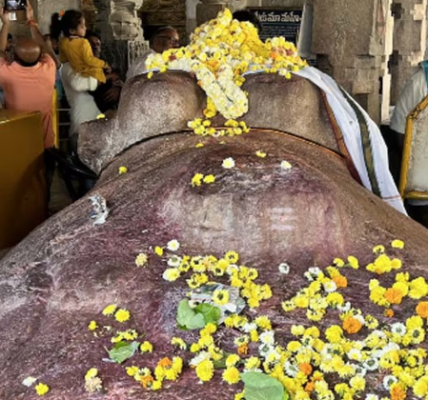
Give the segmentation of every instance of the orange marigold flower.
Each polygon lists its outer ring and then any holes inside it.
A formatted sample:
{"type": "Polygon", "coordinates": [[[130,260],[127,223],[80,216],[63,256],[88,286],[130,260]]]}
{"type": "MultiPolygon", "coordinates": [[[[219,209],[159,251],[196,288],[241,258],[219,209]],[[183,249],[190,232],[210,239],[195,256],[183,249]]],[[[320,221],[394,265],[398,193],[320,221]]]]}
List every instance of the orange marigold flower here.
{"type": "Polygon", "coordinates": [[[363,325],[362,324],[360,321],[352,317],[348,317],[344,319],[342,328],[349,334],[353,334],[359,332],[363,325]]]}
{"type": "Polygon", "coordinates": [[[335,283],[338,288],[346,288],[347,286],[347,279],[345,276],[339,275],[332,278],[332,279],[335,283]]]}
{"type": "Polygon", "coordinates": [[[315,387],[315,383],[311,381],[307,383],[304,390],[309,393],[312,393],[310,392],[314,391],[315,387]]]}
{"type": "Polygon", "coordinates": [[[424,301],[423,302],[419,302],[419,303],[416,307],[416,313],[422,318],[428,318],[428,302],[424,301]]]}
{"type": "Polygon", "coordinates": [[[389,288],[385,293],[385,298],[389,303],[394,304],[399,304],[402,302],[403,294],[400,290],[393,288],[389,288]]]}
{"type": "Polygon", "coordinates": [[[244,344],[240,345],[237,349],[239,355],[246,355],[248,352],[248,346],[247,344],[244,344]]]}
{"type": "Polygon", "coordinates": [[[387,309],[384,311],[384,315],[389,318],[392,318],[394,315],[394,311],[391,309],[387,309]]]}
{"type": "Polygon", "coordinates": [[[158,362],[158,366],[160,366],[164,368],[166,367],[170,367],[174,364],[173,363],[169,358],[166,357],[162,359],[158,362]]]}
{"type": "Polygon", "coordinates": [[[404,390],[403,389],[400,384],[393,384],[391,387],[390,393],[391,397],[391,400],[405,400],[406,396],[406,391],[404,390]]]}
{"type": "Polygon", "coordinates": [[[141,378],[141,383],[143,387],[147,389],[150,383],[152,383],[154,380],[154,378],[150,375],[142,377],[141,378]]]}
{"type": "Polygon", "coordinates": [[[307,376],[309,376],[312,372],[313,369],[310,363],[302,363],[300,364],[299,365],[299,370],[305,374],[307,376]]]}

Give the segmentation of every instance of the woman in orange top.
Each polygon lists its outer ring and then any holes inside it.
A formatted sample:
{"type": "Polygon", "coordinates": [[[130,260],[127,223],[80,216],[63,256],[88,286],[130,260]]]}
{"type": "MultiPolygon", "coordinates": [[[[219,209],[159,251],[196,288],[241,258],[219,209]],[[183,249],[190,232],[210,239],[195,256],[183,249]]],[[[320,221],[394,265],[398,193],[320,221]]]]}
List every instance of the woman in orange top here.
{"type": "Polygon", "coordinates": [[[86,30],[85,19],[80,11],[72,10],[67,10],[61,19],[61,29],[64,37],[60,40],[59,49],[60,61],[63,63],[69,62],[73,70],[78,74],[84,77],[89,78],[96,79],[98,83],[106,83],[106,77],[104,70],[109,73],[111,70],[106,62],[94,56],[89,41],[85,38],[86,30]]]}

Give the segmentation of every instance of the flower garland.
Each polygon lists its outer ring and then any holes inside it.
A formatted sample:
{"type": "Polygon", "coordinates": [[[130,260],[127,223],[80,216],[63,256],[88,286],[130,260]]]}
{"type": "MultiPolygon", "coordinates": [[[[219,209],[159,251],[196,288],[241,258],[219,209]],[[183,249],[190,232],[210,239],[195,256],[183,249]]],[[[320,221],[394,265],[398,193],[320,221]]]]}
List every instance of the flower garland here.
{"type": "MultiPolygon", "coordinates": [[[[207,120],[198,119],[189,122],[189,127],[193,129],[196,134],[204,136],[229,136],[238,135],[249,131],[246,125],[240,126],[235,120],[248,112],[248,94],[240,88],[245,81],[244,73],[261,70],[268,73],[277,73],[289,79],[292,71],[297,71],[307,66],[306,62],[299,57],[295,46],[281,37],[269,39],[264,43],[259,38],[257,29],[250,23],[233,20],[230,10],[226,9],[218,14],[217,18],[198,27],[191,36],[190,44],[186,47],[168,50],[161,54],[154,54],[149,56],[146,62],[146,68],[150,71],[184,70],[195,74],[199,84],[207,96],[207,106],[203,113],[207,120]],[[210,127],[210,121],[218,112],[227,119],[226,129],[217,130],[210,127]]],[[[153,72],[149,72],[148,78],[153,77],[153,72]]]]}

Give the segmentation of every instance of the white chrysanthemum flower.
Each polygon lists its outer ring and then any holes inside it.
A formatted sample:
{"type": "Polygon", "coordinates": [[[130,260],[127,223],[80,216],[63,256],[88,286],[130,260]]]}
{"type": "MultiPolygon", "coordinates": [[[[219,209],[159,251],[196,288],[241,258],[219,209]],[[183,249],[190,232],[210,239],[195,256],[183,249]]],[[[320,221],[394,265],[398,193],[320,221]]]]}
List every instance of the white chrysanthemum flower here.
{"type": "Polygon", "coordinates": [[[27,387],[31,387],[37,380],[37,378],[33,377],[30,376],[30,377],[25,378],[22,382],[23,385],[27,387]]]}
{"type": "Polygon", "coordinates": [[[180,276],[180,271],[176,268],[169,268],[165,270],[163,274],[163,279],[170,282],[176,281],[180,276]]]}
{"type": "Polygon", "coordinates": [[[299,372],[300,371],[298,366],[291,363],[292,362],[286,361],[284,365],[284,370],[285,372],[288,376],[293,378],[296,377],[299,372]]]}
{"type": "Polygon", "coordinates": [[[242,331],[245,331],[243,332],[248,333],[254,330],[257,330],[257,324],[253,322],[254,323],[247,323],[242,327],[242,331]]]}
{"type": "Polygon", "coordinates": [[[236,264],[232,264],[227,267],[226,272],[228,275],[232,275],[235,271],[239,271],[239,267],[236,264]]]}
{"type": "Polygon", "coordinates": [[[391,332],[400,336],[404,336],[405,335],[407,330],[406,326],[402,323],[395,323],[391,325],[391,332]]]}
{"type": "Polygon", "coordinates": [[[192,367],[195,367],[203,361],[211,359],[211,356],[209,352],[205,351],[201,351],[201,352],[197,354],[198,355],[194,357],[189,361],[189,365],[192,367]]]}
{"type": "Polygon", "coordinates": [[[262,343],[272,345],[275,343],[274,335],[274,331],[270,330],[263,332],[259,337],[259,341],[262,343]]]}
{"type": "Polygon", "coordinates": [[[176,267],[180,266],[182,259],[181,257],[175,255],[171,257],[170,257],[167,262],[168,266],[172,267],[176,267]]]}
{"type": "Polygon", "coordinates": [[[391,387],[393,384],[398,382],[398,380],[395,376],[391,375],[388,375],[384,377],[383,381],[383,385],[385,389],[385,390],[389,391],[391,387]]]}
{"type": "Polygon", "coordinates": [[[310,267],[307,272],[304,273],[305,278],[311,281],[315,280],[322,272],[320,268],[316,267],[310,267]]]}
{"type": "Polygon", "coordinates": [[[367,370],[361,366],[359,365],[355,365],[355,376],[359,376],[363,377],[367,374],[367,370]]]}
{"type": "Polygon", "coordinates": [[[361,361],[362,359],[362,353],[360,350],[353,348],[347,354],[348,358],[351,360],[357,361],[361,361]]]}
{"type": "Polygon", "coordinates": [[[289,162],[284,160],[284,161],[281,162],[281,168],[285,170],[288,170],[292,168],[292,166],[289,162]]]}
{"type": "Polygon", "coordinates": [[[230,157],[223,160],[222,167],[226,169],[230,169],[235,167],[235,162],[233,158],[231,157],[230,157]]]}
{"type": "Polygon", "coordinates": [[[363,366],[366,370],[371,371],[376,371],[379,367],[379,363],[378,359],[373,357],[365,361],[364,360],[363,366]]]}
{"type": "Polygon", "coordinates": [[[323,284],[323,289],[324,287],[325,292],[330,293],[335,292],[337,290],[337,286],[335,282],[331,280],[329,280],[323,284]]]}
{"type": "Polygon", "coordinates": [[[180,245],[180,243],[176,240],[175,239],[170,241],[167,244],[167,249],[171,251],[177,251],[179,249],[180,245]]]}
{"type": "Polygon", "coordinates": [[[279,272],[282,274],[288,274],[290,272],[290,268],[288,264],[286,263],[281,263],[278,267],[279,272]]]}
{"type": "Polygon", "coordinates": [[[364,317],[360,314],[357,314],[353,316],[354,319],[358,321],[364,326],[366,322],[364,317]]]}
{"type": "Polygon", "coordinates": [[[337,308],[339,312],[344,313],[348,312],[351,308],[351,303],[349,302],[347,302],[342,305],[338,305],[337,308]]]}
{"type": "Polygon", "coordinates": [[[369,393],[368,395],[367,393],[365,400],[379,400],[379,396],[374,394],[369,393]]]}
{"type": "Polygon", "coordinates": [[[259,347],[258,351],[259,351],[260,356],[265,357],[272,352],[275,351],[274,346],[267,344],[262,343],[259,347]]]}

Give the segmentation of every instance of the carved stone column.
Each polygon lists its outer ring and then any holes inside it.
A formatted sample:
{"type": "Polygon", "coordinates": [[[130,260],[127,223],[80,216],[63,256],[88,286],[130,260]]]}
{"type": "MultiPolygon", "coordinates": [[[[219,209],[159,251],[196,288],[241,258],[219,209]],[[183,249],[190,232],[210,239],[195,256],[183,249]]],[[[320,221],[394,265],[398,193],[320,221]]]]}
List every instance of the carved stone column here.
{"type": "Polygon", "coordinates": [[[124,76],[132,60],[149,47],[144,41],[143,32],[141,25],[141,21],[137,14],[143,3],[143,0],[94,0],[94,5],[97,9],[96,29],[100,32],[102,39],[102,49],[103,57],[115,68],[119,69],[124,76]]]}
{"type": "Polygon", "coordinates": [[[199,25],[216,17],[218,13],[227,7],[230,7],[231,0],[201,0],[202,4],[197,4],[196,17],[198,26],[199,25]]]}
{"type": "Polygon", "coordinates": [[[394,0],[393,9],[395,24],[394,32],[393,53],[390,62],[390,68],[392,76],[391,100],[394,105],[401,92],[407,79],[417,70],[419,63],[423,60],[426,48],[427,33],[427,23],[426,19],[427,5],[427,0],[394,0]]]}
{"type": "Polygon", "coordinates": [[[376,122],[380,122],[381,101],[380,92],[380,78],[386,74],[387,46],[387,29],[390,16],[390,0],[314,0],[313,52],[317,55],[318,67],[330,75],[351,94],[357,100],[376,122]]]}

